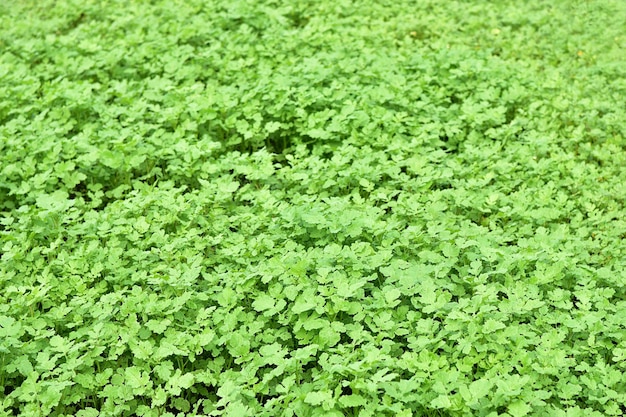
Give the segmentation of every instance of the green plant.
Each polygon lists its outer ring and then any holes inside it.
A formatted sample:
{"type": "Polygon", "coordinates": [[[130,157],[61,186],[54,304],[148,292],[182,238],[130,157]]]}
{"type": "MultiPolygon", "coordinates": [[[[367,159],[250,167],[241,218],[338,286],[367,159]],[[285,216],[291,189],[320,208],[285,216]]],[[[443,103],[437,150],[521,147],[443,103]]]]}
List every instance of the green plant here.
{"type": "Polygon", "coordinates": [[[624,36],[620,31],[626,11],[621,1],[601,0],[582,2],[477,2],[210,1],[13,1],[0,6],[0,414],[28,416],[503,416],[621,416],[625,409],[626,301],[624,287],[626,221],[624,36]]]}

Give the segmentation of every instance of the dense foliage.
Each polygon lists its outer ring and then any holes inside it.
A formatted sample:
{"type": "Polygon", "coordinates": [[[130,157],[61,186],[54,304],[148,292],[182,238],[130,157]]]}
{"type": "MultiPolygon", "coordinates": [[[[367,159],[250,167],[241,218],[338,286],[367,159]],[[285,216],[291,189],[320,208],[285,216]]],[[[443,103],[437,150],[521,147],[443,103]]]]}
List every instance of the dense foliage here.
{"type": "Polygon", "coordinates": [[[20,0],[0,5],[0,414],[27,416],[490,416],[604,416],[626,414],[626,34],[626,3],[619,0],[491,1],[197,0],[20,0]]]}

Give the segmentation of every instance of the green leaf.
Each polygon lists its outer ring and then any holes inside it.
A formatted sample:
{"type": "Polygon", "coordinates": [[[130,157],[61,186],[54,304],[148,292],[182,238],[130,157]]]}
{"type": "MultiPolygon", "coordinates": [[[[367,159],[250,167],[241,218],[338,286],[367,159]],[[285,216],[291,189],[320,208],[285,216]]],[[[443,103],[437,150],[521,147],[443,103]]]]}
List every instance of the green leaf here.
{"type": "Polygon", "coordinates": [[[109,150],[105,150],[100,152],[100,161],[106,166],[113,169],[117,169],[121,167],[123,163],[124,158],[123,154],[109,150]]]}
{"type": "Polygon", "coordinates": [[[76,203],[72,200],[69,200],[69,194],[62,190],[58,190],[50,194],[43,194],[38,196],[36,202],[37,206],[47,211],[54,212],[63,212],[74,205],[76,203]]]}
{"type": "Polygon", "coordinates": [[[260,294],[252,304],[252,306],[255,310],[260,312],[271,309],[275,307],[276,300],[272,297],[268,295],[264,294],[260,294]]]}
{"type": "Polygon", "coordinates": [[[166,384],[165,388],[166,392],[171,395],[176,396],[180,395],[182,389],[188,389],[193,385],[195,381],[195,377],[193,373],[188,373],[182,374],[181,370],[177,369],[175,373],[170,377],[166,384]]]}
{"type": "Polygon", "coordinates": [[[320,405],[325,402],[332,400],[332,392],[328,390],[323,391],[316,391],[307,393],[304,400],[307,403],[315,406],[320,405]]]}
{"type": "Polygon", "coordinates": [[[197,339],[200,345],[200,346],[204,347],[208,345],[214,340],[216,335],[215,334],[212,330],[206,329],[203,332],[197,335],[197,339]]]}
{"type": "Polygon", "coordinates": [[[436,409],[445,409],[449,408],[453,405],[452,404],[448,396],[446,395],[441,395],[436,398],[430,402],[430,406],[436,409]]]}
{"type": "Polygon", "coordinates": [[[254,411],[245,405],[241,401],[237,401],[230,404],[226,407],[224,415],[230,417],[249,417],[254,416],[254,411]]]}
{"type": "Polygon", "coordinates": [[[395,301],[401,296],[401,292],[400,289],[396,288],[392,288],[387,290],[384,292],[385,299],[388,304],[394,304],[395,301]]]}
{"type": "Polygon", "coordinates": [[[328,346],[335,346],[340,341],[341,335],[336,331],[330,327],[325,327],[320,331],[319,336],[320,344],[328,346]]]}
{"type": "Polygon", "coordinates": [[[31,363],[26,356],[21,356],[12,362],[11,366],[18,370],[19,373],[25,377],[29,375],[34,371],[33,367],[31,363]]]}
{"type": "Polygon", "coordinates": [[[100,413],[97,409],[91,407],[87,407],[77,411],[76,414],[77,417],[97,417],[101,414],[100,413]]]}
{"type": "Polygon", "coordinates": [[[259,349],[259,353],[263,356],[267,363],[278,365],[283,362],[284,358],[288,352],[280,344],[276,343],[271,343],[273,344],[263,346],[259,349]]]}
{"type": "Polygon", "coordinates": [[[480,399],[486,396],[490,391],[493,386],[493,382],[486,379],[478,379],[470,383],[469,388],[473,395],[475,399],[480,399]]]}
{"type": "Polygon", "coordinates": [[[519,400],[512,402],[508,407],[508,412],[514,417],[521,417],[525,416],[532,411],[532,408],[524,402],[520,400],[519,400]]]}
{"type": "Polygon", "coordinates": [[[167,394],[165,390],[161,387],[158,387],[155,391],[152,397],[152,406],[155,407],[159,407],[165,404],[167,400],[167,394]]]}
{"type": "Polygon", "coordinates": [[[151,387],[151,383],[150,378],[148,373],[144,371],[142,372],[141,367],[133,366],[125,369],[125,376],[128,386],[134,389],[137,394],[140,395],[144,393],[146,388],[151,387]]]}
{"type": "Polygon", "coordinates": [[[484,333],[492,333],[498,330],[500,330],[506,328],[506,325],[501,322],[492,319],[488,319],[483,326],[483,329],[484,333]]]}
{"type": "Polygon", "coordinates": [[[355,407],[364,406],[367,402],[365,398],[360,395],[356,394],[351,394],[353,395],[345,395],[340,397],[339,400],[340,404],[346,407],[355,407]]]}
{"type": "Polygon", "coordinates": [[[150,358],[155,352],[154,345],[149,341],[144,341],[138,340],[140,341],[132,341],[130,344],[131,350],[136,357],[143,360],[150,358]]]}
{"type": "Polygon", "coordinates": [[[318,306],[314,300],[308,299],[303,296],[298,296],[293,305],[291,309],[294,314],[299,314],[314,309],[318,306]]]}
{"type": "Polygon", "coordinates": [[[171,323],[171,320],[167,319],[163,319],[165,320],[150,320],[145,324],[147,328],[151,330],[153,332],[159,334],[163,333],[171,323]]]}
{"type": "Polygon", "coordinates": [[[238,357],[242,357],[247,355],[250,351],[250,342],[249,338],[239,333],[234,333],[229,336],[228,342],[228,347],[229,351],[233,356],[238,357]]]}

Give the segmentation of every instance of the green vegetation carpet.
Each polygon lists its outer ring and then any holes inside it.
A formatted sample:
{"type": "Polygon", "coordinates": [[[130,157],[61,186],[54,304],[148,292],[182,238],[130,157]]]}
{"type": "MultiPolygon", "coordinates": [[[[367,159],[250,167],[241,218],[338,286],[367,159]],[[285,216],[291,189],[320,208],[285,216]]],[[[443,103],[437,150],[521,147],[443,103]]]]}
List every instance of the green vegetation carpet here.
{"type": "Polygon", "coordinates": [[[146,0],[15,0],[0,3],[0,415],[29,417],[368,416],[522,417],[527,416],[596,417],[626,414],[626,2],[620,0],[550,1],[146,0]]]}

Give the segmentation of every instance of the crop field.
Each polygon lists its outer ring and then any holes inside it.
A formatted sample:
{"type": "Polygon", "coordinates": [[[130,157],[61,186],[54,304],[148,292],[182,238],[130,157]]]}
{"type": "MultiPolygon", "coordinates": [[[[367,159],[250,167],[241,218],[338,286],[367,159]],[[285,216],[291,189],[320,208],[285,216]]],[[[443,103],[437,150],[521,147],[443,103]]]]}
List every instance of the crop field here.
{"type": "Polygon", "coordinates": [[[283,417],[533,417],[599,417],[626,415],[626,2],[622,0],[487,1],[391,0],[15,0],[0,2],[0,416],[49,417],[283,417]]]}

